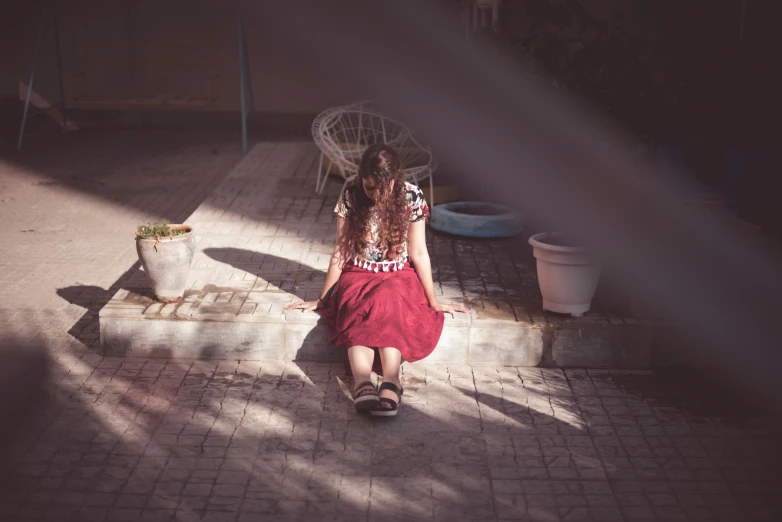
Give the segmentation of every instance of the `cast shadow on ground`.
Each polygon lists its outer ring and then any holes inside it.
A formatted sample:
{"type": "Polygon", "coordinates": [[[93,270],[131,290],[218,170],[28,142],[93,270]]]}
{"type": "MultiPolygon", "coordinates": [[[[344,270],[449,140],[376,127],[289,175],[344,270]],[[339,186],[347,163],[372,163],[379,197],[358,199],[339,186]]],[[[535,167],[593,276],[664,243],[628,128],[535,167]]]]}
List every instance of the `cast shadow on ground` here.
{"type": "MultiPolygon", "coordinates": [[[[271,254],[266,254],[235,248],[206,248],[203,253],[209,257],[255,276],[279,289],[275,293],[292,295],[299,299],[316,299],[326,274],[321,270],[271,254]]],[[[94,286],[79,285],[58,289],[57,294],[68,302],[86,309],[85,313],[70,329],[68,333],[97,353],[103,353],[98,336],[99,330],[98,317],[100,311],[119,290],[126,289],[140,295],[150,303],[154,302],[154,296],[148,285],[126,284],[140,268],[140,263],[136,262],[107,290],[94,286]]],[[[324,320],[317,318],[312,318],[318,325],[306,334],[302,347],[295,356],[296,361],[306,358],[306,347],[321,346],[328,343],[324,320]]],[[[199,351],[197,358],[206,360],[216,358],[225,348],[215,341],[204,345],[199,351]]],[[[176,340],[171,340],[150,347],[150,357],[165,358],[171,356],[171,345],[176,340]]],[[[223,286],[206,285],[205,291],[229,291],[244,292],[246,288],[223,286]]],[[[323,362],[338,362],[346,360],[343,352],[334,347],[333,357],[327,358],[323,362]]],[[[200,321],[196,326],[208,329],[212,323],[200,321]]],[[[257,328],[263,328],[263,324],[259,323],[257,328]]]]}
{"type": "MultiPolygon", "coordinates": [[[[99,332],[99,312],[121,288],[129,288],[124,283],[140,269],[141,263],[137,260],[110,288],[106,289],[92,285],[76,285],[57,289],[56,294],[70,303],[85,308],[85,313],[67,332],[76,339],[101,354],[99,340],[96,336],[99,332]]],[[[152,291],[148,288],[133,288],[134,292],[153,298],[152,291]]]]}
{"type": "MultiPolygon", "coordinates": [[[[462,520],[511,519],[624,520],[621,502],[644,484],[653,484],[657,494],[673,494],[671,480],[684,484],[709,484],[709,491],[725,497],[721,513],[741,514],[725,467],[691,468],[685,452],[695,433],[685,411],[668,412],[647,402],[652,397],[679,393],[662,382],[606,374],[606,380],[569,380],[561,370],[517,369],[452,371],[416,366],[405,370],[405,397],[397,419],[374,419],[356,414],[332,365],[287,364],[278,362],[199,361],[151,360],[105,360],[60,380],[46,408],[51,420],[18,459],[2,509],[10,521],[20,513],[64,520],[151,518],[156,520],[195,519],[207,515],[228,518],[359,520],[442,519],[462,520]],[[635,419],[634,423],[616,424],[620,418],[635,419]]],[[[653,506],[657,520],[685,517],[685,509],[675,504],[653,506]]],[[[729,450],[736,441],[712,435],[709,448],[729,450]]],[[[694,508],[702,516],[706,507],[694,508]]]]}
{"type": "MultiPolygon", "coordinates": [[[[203,253],[213,259],[230,265],[271,283],[294,296],[299,300],[317,300],[322,290],[326,274],[323,270],[315,268],[300,262],[294,261],[271,254],[255,252],[243,249],[228,247],[230,248],[206,248],[203,253]]],[[[318,362],[343,362],[347,372],[348,368],[346,355],[344,350],[329,344],[325,320],[312,318],[317,325],[306,333],[294,358],[294,362],[300,362],[309,358],[314,353],[318,353],[318,362]],[[328,351],[322,348],[328,345],[328,351]]],[[[375,367],[380,368],[379,354],[376,353],[375,367]]],[[[284,313],[294,315],[301,312],[293,310],[284,313]]]]}
{"type": "MultiPolygon", "coordinates": [[[[318,515],[325,519],[352,520],[397,520],[404,514],[408,518],[449,518],[463,520],[495,518],[488,472],[492,467],[505,465],[507,447],[512,447],[510,427],[528,431],[531,427],[480,418],[480,405],[468,396],[457,405],[439,387],[446,376],[433,375],[427,391],[411,377],[401,415],[389,423],[357,415],[328,366],[301,366],[260,363],[243,367],[231,362],[224,368],[189,362],[148,362],[102,363],[83,380],[63,380],[49,405],[53,418],[47,429],[22,458],[14,481],[19,509],[40,509],[42,517],[59,514],[60,520],[76,520],[102,510],[108,518],[135,515],[170,521],[174,516],[214,514],[264,514],[295,519],[318,515]],[[490,440],[506,440],[506,450],[488,448],[490,440]],[[374,493],[371,507],[367,500],[370,481],[374,493]],[[444,409],[454,409],[446,421],[440,415],[444,409]]],[[[544,488],[552,487],[541,456],[535,476],[545,480],[544,488]]],[[[563,514],[560,508],[547,504],[546,495],[539,510],[563,514]]],[[[562,423],[553,418],[545,433],[555,433],[562,423]]],[[[602,513],[619,518],[617,507],[602,513]]],[[[505,508],[526,511],[526,505],[505,508]]]]}

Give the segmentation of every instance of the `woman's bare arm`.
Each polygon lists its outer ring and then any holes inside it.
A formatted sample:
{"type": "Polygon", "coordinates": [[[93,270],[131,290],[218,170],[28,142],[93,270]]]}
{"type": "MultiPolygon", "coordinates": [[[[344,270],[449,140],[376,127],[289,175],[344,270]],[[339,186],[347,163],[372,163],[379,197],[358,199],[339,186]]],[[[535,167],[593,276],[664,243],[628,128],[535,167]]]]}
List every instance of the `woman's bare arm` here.
{"type": "Polygon", "coordinates": [[[436,310],[450,313],[457,312],[461,312],[465,313],[469,312],[466,308],[456,305],[452,305],[439,303],[435,292],[432,274],[431,263],[426,244],[425,235],[425,220],[420,220],[409,225],[408,236],[408,254],[415,267],[416,272],[421,283],[430,306],[436,310]]]}
{"type": "Polygon", "coordinates": [[[438,303],[434,287],[431,266],[431,262],[425,240],[425,220],[410,223],[408,233],[408,254],[410,259],[415,267],[419,279],[421,283],[430,306],[435,307],[438,303]]]}

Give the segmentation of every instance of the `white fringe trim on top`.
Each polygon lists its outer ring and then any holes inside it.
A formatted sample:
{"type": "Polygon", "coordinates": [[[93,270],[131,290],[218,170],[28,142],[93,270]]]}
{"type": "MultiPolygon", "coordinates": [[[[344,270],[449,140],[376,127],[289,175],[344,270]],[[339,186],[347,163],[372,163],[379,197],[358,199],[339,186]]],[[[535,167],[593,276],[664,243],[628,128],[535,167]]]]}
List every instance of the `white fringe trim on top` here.
{"type": "Polygon", "coordinates": [[[360,259],[357,257],[353,259],[353,264],[358,267],[376,273],[380,271],[384,272],[395,271],[403,269],[407,260],[406,256],[401,262],[396,260],[392,261],[374,262],[360,259]]]}

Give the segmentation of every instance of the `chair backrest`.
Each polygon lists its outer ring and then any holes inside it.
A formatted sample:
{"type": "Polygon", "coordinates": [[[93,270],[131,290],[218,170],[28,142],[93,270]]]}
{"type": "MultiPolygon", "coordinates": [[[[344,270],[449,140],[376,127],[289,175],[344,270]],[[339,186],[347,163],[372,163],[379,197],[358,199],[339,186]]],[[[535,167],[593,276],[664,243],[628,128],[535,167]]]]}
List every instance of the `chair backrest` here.
{"type": "Polygon", "coordinates": [[[429,149],[420,145],[414,138],[408,128],[399,122],[395,121],[368,107],[366,102],[359,103],[328,109],[316,117],[312,127],[313,139],[322,152],[333,162],[337,164],[348,178],[357,174],[361,156],[368,146],[377,143],[384,143],[397,150],[406,178],[410,181],[417,182],[429,176],[435,169],[437,164],[429,149]]]}

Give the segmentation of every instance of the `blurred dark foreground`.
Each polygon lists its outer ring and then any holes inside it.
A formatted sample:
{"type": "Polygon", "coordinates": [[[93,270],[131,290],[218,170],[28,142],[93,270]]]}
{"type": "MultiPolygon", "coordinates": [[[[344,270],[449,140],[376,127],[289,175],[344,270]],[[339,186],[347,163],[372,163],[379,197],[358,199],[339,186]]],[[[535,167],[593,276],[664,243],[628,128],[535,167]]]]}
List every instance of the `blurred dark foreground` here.
{"type": "Polygon", "coordinates": [[[17,338],[7,337],[0,340],[0,487],[7,486],[14,460],[32,440],[34,421],[43,408],[46,401],[45,384],[47,375],[48,357],[45,343],[38,341],[27,342],[17,338]]]}

